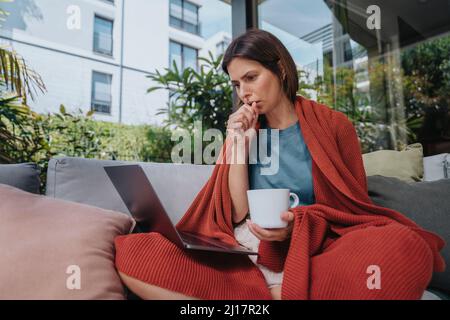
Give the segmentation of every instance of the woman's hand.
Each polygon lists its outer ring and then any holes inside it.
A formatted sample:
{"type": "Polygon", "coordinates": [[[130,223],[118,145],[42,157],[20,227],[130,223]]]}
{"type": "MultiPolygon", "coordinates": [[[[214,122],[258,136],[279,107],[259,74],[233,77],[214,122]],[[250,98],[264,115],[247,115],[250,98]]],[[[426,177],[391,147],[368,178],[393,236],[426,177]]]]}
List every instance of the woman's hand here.
{"type": "Polygon", "coordinates": [[[294,218],[294,214],[290,211],[286,211],[281,214],[281,219],[289,223],[286,228],[280,228],[268,229],[262,228],[255,224],[250,221],[252,220],[247,220],[247,222],[249,229],[257,238],[261,240],[272,241],[283,241],[291,237],[293,225],[294,218]]]}
{"type": "Polygon", "coordinates": [[[251,106],[247,104],[242,105],[237,111],[230,115],[227,124],[227,132],[233,134],[240,134],[244,135],[250,129],[255,128],[257,121],[259,112],[256,106],[256,102],[253,102],[251,106]]]}
{"type": "Polygon", "coordinates": [[[255,102],[253,102],[251,107],[247,104],[242,105],[237,111],[231,114],[227,122],[227,140],[230,141],[232,146],[238,146],[236,151],[234,147],[228,149],[226,161],[232,164],[242,164],[247,163],[252,142],[256,136],[256,132],[255,128],[257,123],[259,113],[255,102]]]}

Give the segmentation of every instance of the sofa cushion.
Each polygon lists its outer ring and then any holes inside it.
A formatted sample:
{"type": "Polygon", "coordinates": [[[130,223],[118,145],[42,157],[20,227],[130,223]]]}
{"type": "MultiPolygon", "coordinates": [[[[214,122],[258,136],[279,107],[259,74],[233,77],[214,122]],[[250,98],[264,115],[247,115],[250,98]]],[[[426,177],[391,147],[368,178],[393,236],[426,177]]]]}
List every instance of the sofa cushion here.
{"type": "Polygon", "coordinates": [[[124,288],[115,267],[114,240],[116,236],[127,234],[134,226],[134,221],[128,215],[86,205],[46,197],[25,192],[7,185],[0,185],[0,299],[107,299],[125,299],[124,288]]]}
{"type": "MultiPolygon", "coordinates": [[[[370,176],[368,179],[368,185],[369,195],[374,203],[381,206],[393,209],[403,214],[425,229],[434,232],[443,238],[447,244],[443,249],[441,253],[446,262],[449,267],[450,263],[450,179],[446,179],[430,182],[425,182],[407,183],[396,178],[385,177],[381,176],[370,176]]],[[[447,267],[446,271],[441,273],[434,273],[431,284],[432,287],[444,290],[450,293],[450,268],[447,267]]]]}
{"type": "Polygon", "coordinates": [[[20,164],[0,164],[0,184],[4,184],[12,186],[28,192],[39,194],[40,192],[40,170],[36,164],[32,163],[22,163],[20,164]]]}
{"type": "Polygon", "coordinates": [[[107,166],[125,164],[138,164],[142,167],[171,218],[174,223],[178,222],[210,176],[214,167],[213,165],[204,165],[160,163],[131,162],[64,157],[50,159],[47,175],[47,183],[46,194],[51,197],[82,203],[130,214],[128,210],[108,177],[103,167],[107,166]]]}
{"type": "Polygon", "coordinates": [[[380,175],[390,177],[394,177],[407,182],[421,181],[423,177],[423,149],[421,143],[416,143],[407,146],[404,150],[400,151],[390,150],[382,150],[369,153],[363,154],[363,159],[365,171],[367,176],[380,175]]]}

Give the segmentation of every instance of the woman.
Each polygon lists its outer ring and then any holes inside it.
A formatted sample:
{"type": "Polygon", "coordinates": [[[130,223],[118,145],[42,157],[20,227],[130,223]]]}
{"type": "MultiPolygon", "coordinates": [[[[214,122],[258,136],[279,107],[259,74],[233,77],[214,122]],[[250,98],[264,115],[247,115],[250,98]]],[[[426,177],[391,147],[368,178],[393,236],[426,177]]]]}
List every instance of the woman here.
{"type": "Polygon", "coordinates": [[[116,238],[116,265],[123,281],[133,292],[145,299],[374,299],[419,299],[428,284],[433,270],[438,271],[445,267],[439,251],[444,245],[442,239],[422,229],[399,213],[392,210],[374,206],[367,194],[366,179],[357,137],[353,126],[343,114],[304,98],[296,96],[298,81],[295,63],[283,44],[270,33],[260,30],[251,30],[232,41],[226,52],[222,67],[229,76],[241,102],[240,108],[228,118],[227,139],[211,176],[177,226],[181,230],[211,236],[231,244],[239,243],[260,252],[257,259],[244,256],[183,251],[158,234],[154,233],[123,236],[116,238]],[[248,210],[246,190],[260,188],[288,188],[299,196],[302,204],[281,214],[282,219],[288,222],[287,228],[265,229],[245,220],[248,210]],[[248,164],[248,151],[253,142],[253,129],[279,130],[279,169],[275,175],[259,175],[260,162],[248,164]],[[246,137],[246,163],[229,163],[229,151],[233,149],[237,136],[246,137]],[[369,288],[367,270],[383,270],[383,288],[369,288]]]}

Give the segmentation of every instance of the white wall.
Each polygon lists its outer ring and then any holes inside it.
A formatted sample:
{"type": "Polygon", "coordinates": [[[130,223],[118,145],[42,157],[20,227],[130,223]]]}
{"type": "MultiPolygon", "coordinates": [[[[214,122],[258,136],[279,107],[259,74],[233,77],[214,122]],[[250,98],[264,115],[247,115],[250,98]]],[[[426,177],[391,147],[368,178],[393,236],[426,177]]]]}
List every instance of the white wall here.
{"type": "Polygon", "coordinates": [[[100,0],[60,0],[56,1],[52,0],[16,0],[16,2],[1,4],[10,14],[0,30],[0,34],[21,41],[29,42],[35,45],[102,60],[114,63],[118,63],[121,44],[120,41],[120,26],[121,22],[120,7],[121,1],[116,0],[116,6],[112,5],[100,0]],[[93,52],[93,39],[94,17],[96,13],[103,17],[114,20],[114,39],[113,58],[100,55],[93,52]],[[69,15],[66,9],[72,5],[79,7],[81,20],[80,29],[68,29],[67,22],[69,15]]]}
{"type": "Polygon", "coordinates": [[[126,3],[125,14],[124,43],[124,64],[123,89],[122,122],[130,124],[132,123],[137,124],[145,123],[150,124],[161,124],[164,117],[156,116],[157,109],[165,107],[168,100],[168,93],[164,90],[160,90],[147,94],[146,92],[148,88],[157,85],[147,78],[145,73],[136,71],[129,69],[132,68],[152,72],[159,70],[163,73],[163,69],[168,67],[169,53],[169,1],[128,0],[126,3]]]}
{"type": "Polygon", "coordinates": [[[119,83],[119,68],[105,64],[44,49],[40,49],[19,43],[15,43],[14,48],[22,55],[27,58],[27,62],[42,78],[47,88],[46,94],[38,94],[35,101],[29,101],[30,106],[34,110],[41,113],[58,112],[60,104],[64,104],[69,111],[77,111],[80,107],[85,114],[90,110],[91,98],[91,80],[93,70],[106,73],[112,74],[112,115],[95,114],[95,118],[100,120],[111,121],[118,121],[119,83]]]}

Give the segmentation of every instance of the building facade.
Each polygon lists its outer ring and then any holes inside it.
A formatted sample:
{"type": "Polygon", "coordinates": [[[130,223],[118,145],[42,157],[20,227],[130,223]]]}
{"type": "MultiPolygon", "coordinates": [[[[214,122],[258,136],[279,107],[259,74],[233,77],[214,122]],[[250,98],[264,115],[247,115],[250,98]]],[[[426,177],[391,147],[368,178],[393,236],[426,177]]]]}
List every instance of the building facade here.
{"type": "Polygon", "coordinates": [[[81,110],[85,114],[90,110],[95,110],[94,118],[98,120],[131,124],[161,124],[166,115],[156,115],[159,108],[166,106],[168,99],[168,91],[160,90],[147,94],[147,89],[155,84],[147,76],[150,72],[163,71],[173,59],[182,67],[196,67],[198,54],[205,44],[205,39],[201,36],[198,12],[202,5],[203,0],[162,0],[155,1],[141,0],[46,0],[17,1],[10,3],[6,3],[1,6],[10,14],[0,29],[0,43],[10,46],[25,59],[29,66],[41,76],[48,91],[29,103],[33,110],[40,113],[57,112],[62,103],[68,111],[75,112],[81,110]]]}

